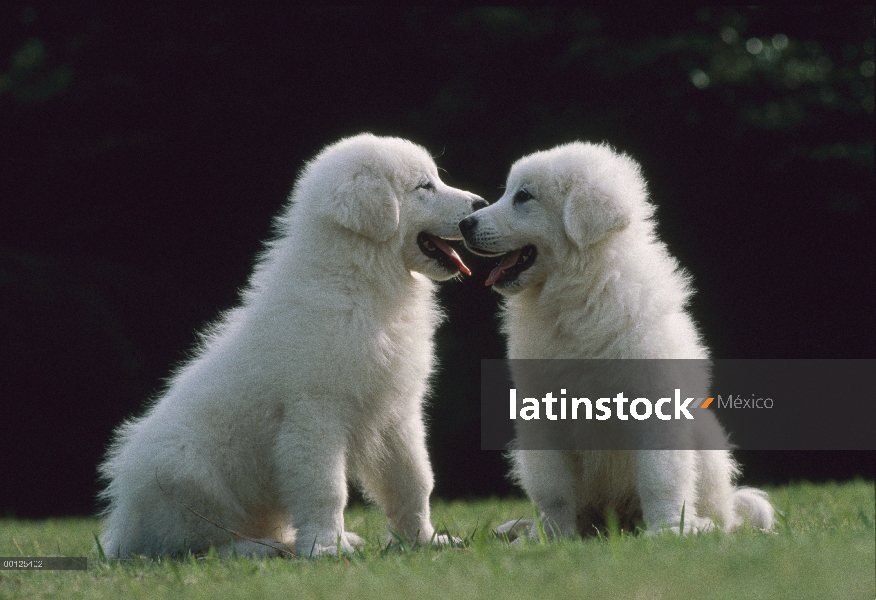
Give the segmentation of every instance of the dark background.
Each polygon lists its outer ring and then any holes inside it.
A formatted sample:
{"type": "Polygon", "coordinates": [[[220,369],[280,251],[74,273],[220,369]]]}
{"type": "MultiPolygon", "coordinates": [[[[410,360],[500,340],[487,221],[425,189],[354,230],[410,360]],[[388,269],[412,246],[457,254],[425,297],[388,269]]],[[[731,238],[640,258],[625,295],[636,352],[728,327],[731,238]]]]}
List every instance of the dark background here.
{"type": "MultiPolygon", "coordinates": [[[[337,138],[365,131],[407,137],[429,148],[446,171],[445,182],[496,200],[510,163],[526,153],[574,140],[607,141],[641,161],[658,211],[661,234],[693,276],[699,291],[691,306],[717,358],[873,358],[876,339],[874,301],[873,8],[664,9],[657,14],[608,10],[440,9],[145,8],[6,2],[0,12],[0,515],[26,517],[94,512],[95,469],[116,424],[138,411],[193,344],[196,330],[233,305],[302,163],[337,138]]],[[[438,496],[449,497],[512,493],[500,453],[479,451],[479,359],[502,357],[504,344],[496,332],[497,296],[482,285],[491,265],[471,257],[474,277],[442,286],[441,296],[450,319],[437,333],[441,368],[428,412],[438,496]]],[[[749,483],[874,476],[874,453],[743,453],[749,483]]]]}

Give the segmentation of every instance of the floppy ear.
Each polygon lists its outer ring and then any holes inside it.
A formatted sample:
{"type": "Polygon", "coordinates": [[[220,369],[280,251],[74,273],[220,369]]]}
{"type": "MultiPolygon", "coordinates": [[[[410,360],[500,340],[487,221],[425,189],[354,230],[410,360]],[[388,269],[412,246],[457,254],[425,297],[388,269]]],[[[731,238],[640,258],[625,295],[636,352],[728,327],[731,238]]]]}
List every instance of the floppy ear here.
{"type": "Polygon", "coordinates": [[[370,239],[380,242],[388,240],[397,230],[399,223],[399,202],[389,182],[386,177],[372,169],[363,166],[355,175],[336,190],[334,198],[328,203],[327,209],[338,223],[344,227],[370,239]]]}
{"type": "Polygon", "coordinates": [[[568,237],[578,246],[582,248],[599,241],[609,233],[623,229],[630,223],[631,219],[628,209],[619,199],[598,189],[592,188],[587,190],[575,189],[567,196],[563,213],[564,226],[568,237]]]}

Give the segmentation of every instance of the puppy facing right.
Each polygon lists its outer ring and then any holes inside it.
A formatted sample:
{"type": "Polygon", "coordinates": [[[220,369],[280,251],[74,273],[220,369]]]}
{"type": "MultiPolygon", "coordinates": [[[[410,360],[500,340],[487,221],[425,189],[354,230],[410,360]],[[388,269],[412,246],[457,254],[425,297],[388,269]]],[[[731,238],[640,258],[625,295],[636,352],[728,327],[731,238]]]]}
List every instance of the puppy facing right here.
{"type": "MultiPolygon", "coordinates": [[[[497,202],[470,215],[459,224],[468,248],[476,254],[501,258],[485,282],[506,298],[502,318],[510,359],[708,359],[708,352],[686,307],[691,291],[689,279],[654,232],[653,206],[647,199],[646,186],[637,162],[605,145],[571,143],[524,157],[511,166],[504,195],[497,202]]],[[[726,531],[737,527],[746,519],[754,526],[770,529],[775,515],[764,491],[733,485],[739,469],[728,450],[534,450],[512,449],[513,476],[539,509],[548,534],[591,536],[612,511],[624,526],[644,522],[650,533],[666,527],[678,533],[684,507],[684,531],[708,530],[717,521],[726,531]]],[[[538,536],[532,521],[515,521],[499,527],[500,534],[538,536]]],[[[539,422],[517,420],[518,440],[539,422]]],[[[697,427],[720,427],[716,420],[696,419],[697,427]]]]}
{"type": "Polygon", "coordinates": [[[433,333],[440,319],[432,282],[447,280],[467,269],[445,239],[458,239],[458,221],[486,203],[476,195],[443,184],[434,161],[425,149],[404,139],[363,134],[329,145],[303,169],[287,207],[276,222],[277,237],[267,245],[239,305],[208,331],[197,354],[174,375],[167,389],[141,417],[122,424],[101,471],[107,486],[100,496],[107,502],[105,529],[100,541],[107,555],[118,558],[205,553],[212,545],[222,554],[273,556],[290,549],[303,558],[350,552],[364,541],[344,526],[349,481],[384,509],[391,530],[414,543],[448,543],[453,540],[434,532],[428,503],[434,480],[426,449],[423,403],[434,362],[433,333]]]}

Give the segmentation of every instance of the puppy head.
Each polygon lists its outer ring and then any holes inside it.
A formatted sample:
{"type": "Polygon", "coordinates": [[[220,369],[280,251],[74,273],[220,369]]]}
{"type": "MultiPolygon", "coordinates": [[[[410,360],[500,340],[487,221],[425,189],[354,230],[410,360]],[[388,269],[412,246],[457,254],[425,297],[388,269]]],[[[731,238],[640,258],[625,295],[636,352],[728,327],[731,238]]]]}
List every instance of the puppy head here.
{"type": "Polygon", "coordinates": [[[552,272],[563,268],[570,252],[586,254],[591,246],[628,227],[633,220],[649,218],[652,208],[646,200],[645,185],[637,164],[627,156],[616,153],[607,146],[584,143],[571,143],[521,158],[511,168],[503,196],[494,204],[478,211],[459,224],[466,244],[476,254],[500,257],[499,263],[485,282],[504,295],[513,295],[530,286],[544,282],[552,272]]]}
{"type": "Polygon", "coordinates": [[[476,208],[487,204],[476,195],[447,186],[441,181],[434,161],[425,149],[405,139],[362,134],[341,141],[327,148],[310,163],[298,184],[300,197],[317,202],[316,211],[323,221],[353,236],[361,242],[380,245],[387,250],[401,249],[401,259],[407,269],[421,273],[435,280],[447,279],[468,270],[446,239],[461,239],[457,224],[476,208]]]}

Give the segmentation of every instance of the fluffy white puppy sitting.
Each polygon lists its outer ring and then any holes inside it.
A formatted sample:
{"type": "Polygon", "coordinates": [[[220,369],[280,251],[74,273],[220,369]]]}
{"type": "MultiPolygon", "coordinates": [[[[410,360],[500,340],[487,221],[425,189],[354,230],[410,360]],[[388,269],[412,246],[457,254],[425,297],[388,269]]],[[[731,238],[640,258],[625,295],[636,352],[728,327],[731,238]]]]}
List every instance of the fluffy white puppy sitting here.
{"type": "Polygon", "coordinates": [[[165,391],[142,417],[123,424],[100,472],[108,484],[101,497],[108,502],[102,545],[108,557],[202,552],[215,545],[222,553],[273,555],[292,547],[303,557],[352,550],[363,540],[343,528],[348,476],[359,482],[365,494],[384,509],[391,528],[413,541],[448,541],[434,536],[428,505],[434,480],[426,452],[422,404],[433,362],[433,332],[441,317],[433,296],[434,280],[446,280],[467,269],[444,238],[459,238],[458,222],[486,202],[473,194],[444,185],[428,152],[410,141],[363,134],[326,147],[300,174],[288,206],[275,222],[276,234],[260,258],[239,307],[230,311],[206,333],[196,356],[176,372],[165,391]]]}
{"type": "MultiPolygon", "coordinates": [[[[653,211],[638,164],[604,145],[572,143],[524,157],[512,165],[504,194],[496,203],[469,216],[459,224],[468,248],[478,254],[502,257],[485,282],[506,297],[503,318],[510,359],[706,359],[708,353],[686,308],[691,291],[688,278],[662,242],[655,237],[653,211]]],[[[610,510],[626,528],[644,520],[650,532],[666,527],[678,531],[684,506],[684,531],[709,529],[716,519],[724,529],[733,529],[746,518],[756,527],[771,528],[775,515],[763,491],[733,486],[739,469],[727,450],[512,450],[513,475],[540,511],[548,533],[589,535],[605,523],[610,510]]],[[[716,420],[699,416],[691,436],[725,436],[716,420]]],[[[529,521],[508,523],[498,530],[513,537],[525,531],[536,538],[535,524],[529,521]]],[[[537,421],[517,421],[518,441],[542,425],[537,421]]],[[[654,433],[644,425],[634,431],[646,436],[654,433]]]]}

